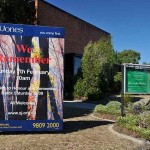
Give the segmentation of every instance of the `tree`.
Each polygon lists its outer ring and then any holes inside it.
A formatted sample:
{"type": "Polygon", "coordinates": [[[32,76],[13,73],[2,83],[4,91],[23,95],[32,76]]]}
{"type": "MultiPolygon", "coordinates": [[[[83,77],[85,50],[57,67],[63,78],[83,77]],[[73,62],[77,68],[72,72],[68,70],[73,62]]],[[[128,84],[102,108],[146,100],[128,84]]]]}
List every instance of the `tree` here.
{"type": "Polygon", "coordinates": [[[144,61],[143,64],[144,65],[150,65],[150,63],[144,61]]]}
{"type": "Polygon", "coordinates": [[[35,18],[35,11],[34,2],[30,0],[1,0],[0,3],[0,22],[8,23],[12,23],[29,24],[34,24],[35,18]]]}
{"type": "Polygon", "coordinates": [[[138,64],[140,59],[140,53],[133,50],[124,50],[121,52],[116,52],[115,55],[116,62],[115,63],[117,67],[114,68],[116,69],[114,69],[116,73],[115,72],[114,81],[114,85],[113,92],[118,93],[122,92],[121,91],[121,82],[122,78],[121,73],[121,64],[125,63],[129,63],[138,64]]]}
{"type": "Polygon", "coordinates": [[[123,50],[122,52],[118,52],[117,55],[118,63],[120,64],[125,63],[129,63],[138,64],[140,59],[140,53],[133,50],[123,50]]]}
{"type": "Polygon", "coordinates": [[[95,99],[100,98],[102,95],[102,93],[109,93],[112,86],[113,78],[113,73],[114,55],[114,51],[111,43],[111,39],[110,37],[108,38],[102,38],[97,42],[93,43],[91,42],[85,47],[84,54],[82,60],[81,71],[82,69],[82,77],[78,78],[77,82],[75,86],[75,96],[90,98],[95,99]]]}

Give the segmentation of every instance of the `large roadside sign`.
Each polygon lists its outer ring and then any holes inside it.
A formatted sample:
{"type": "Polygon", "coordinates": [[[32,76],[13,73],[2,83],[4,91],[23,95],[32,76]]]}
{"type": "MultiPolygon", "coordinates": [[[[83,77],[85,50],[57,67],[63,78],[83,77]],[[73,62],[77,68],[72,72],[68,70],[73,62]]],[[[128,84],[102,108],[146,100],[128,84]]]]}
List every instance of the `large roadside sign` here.
{"type": "Polygon", "coordinates": [[[146,65],[130,64],[125,64],[124,67],[124,93],[133,94],[150,94],[150,65],[146,65]]]}
{"type": "Polygon", "coordinates": [[[64,28],[52,27],[38,26],[34,26],[14,24],[2,24],[1,22],[0,27],[0,131],[55,131],[63,129],[63,110],[62,106],[63,96],[63,64],[64,42],[64,28]]]}

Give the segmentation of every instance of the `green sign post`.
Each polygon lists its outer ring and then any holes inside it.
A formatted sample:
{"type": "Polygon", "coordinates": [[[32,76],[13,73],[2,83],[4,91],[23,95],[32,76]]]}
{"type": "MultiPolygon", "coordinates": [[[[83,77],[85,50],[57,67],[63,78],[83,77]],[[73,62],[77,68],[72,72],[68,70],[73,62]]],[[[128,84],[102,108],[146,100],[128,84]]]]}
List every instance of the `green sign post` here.
{"type": "Polygon", "coordinates": [[[121,115],[123,116],[125,115],[124,108],[124,94],[150,94],[150,65],[146,65],[132,64],[123,64],[122,67],[122,90],[121,109],[121,115]]]}
{"type": "Polygon", "coordinates": [[[150,94],[150,66],[146,65],[135,65],[131,64],[133,65],[125,65],[125,70],[124,74],[125,78],[124,85],[125,83],[125,93],[132,94],[150,94]]]}

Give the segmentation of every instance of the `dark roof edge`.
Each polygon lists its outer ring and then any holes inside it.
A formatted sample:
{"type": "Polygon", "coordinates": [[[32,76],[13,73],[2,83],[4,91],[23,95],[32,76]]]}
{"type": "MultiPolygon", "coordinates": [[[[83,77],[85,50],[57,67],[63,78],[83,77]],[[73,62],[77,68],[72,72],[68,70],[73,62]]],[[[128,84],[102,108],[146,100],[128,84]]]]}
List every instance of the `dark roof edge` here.
{"type": "Polygon", "coordinates": [[[93,27],[99,29],[97,30],[101,30],[102,32],[106,32],[105,33],[110,35],[110,33],[97,27],[90,23],[76,16],[75,16],[72,14],[54,5],[50,3],[45,1],[46,0],[39,0],[42,1],[47,4],[50,5],[55,8],[73,17],[84,22],[93,27]]]}

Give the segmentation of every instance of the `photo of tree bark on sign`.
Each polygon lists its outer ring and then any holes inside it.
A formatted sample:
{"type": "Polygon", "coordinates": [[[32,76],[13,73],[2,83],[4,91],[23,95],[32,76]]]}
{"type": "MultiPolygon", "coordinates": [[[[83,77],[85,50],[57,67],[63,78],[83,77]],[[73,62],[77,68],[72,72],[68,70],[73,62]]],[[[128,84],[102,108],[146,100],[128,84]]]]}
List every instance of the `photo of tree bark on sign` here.
{"type": "Polygon", "coordinates": [[[24,36],[4,35],[0,35],[0,120],[49,120],[62,119],[63,117],[62,107],[63,87],[63,60],[64,42],[64,38],[56,38],[38,37],[24,36]]]}

